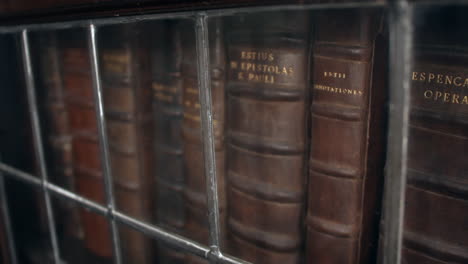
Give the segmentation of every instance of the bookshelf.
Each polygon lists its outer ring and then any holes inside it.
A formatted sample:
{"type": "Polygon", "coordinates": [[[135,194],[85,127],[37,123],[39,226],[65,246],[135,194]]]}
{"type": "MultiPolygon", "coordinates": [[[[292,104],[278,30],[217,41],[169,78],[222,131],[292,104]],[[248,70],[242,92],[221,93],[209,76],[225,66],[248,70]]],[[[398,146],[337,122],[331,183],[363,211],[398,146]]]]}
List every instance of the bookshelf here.
{"type": "MultiPolygon", "coordinates": [[[[5,233],[9,263],[21,263],[18,246],[12,226],[11,205],[3,186],[3,181],[18,180],[35,188],[43,201],[50,252],[49,260],[53,263],[61,263],[64,252],[57,228],[54,200],[66,200],[78,208],[83,208],[104,218],[110,229],[111,263],[126,263],[125,248],[122,244],[122,227],[129,228],[150,238],[188,254],[197,256],[211,263],[229,263],[233,264],[250,263],[227,251],[223,246],[224,221],[220,215],[219,204],[223,202],[218,188],[219,176],[217,155],[217,111],[213,99],[212,78],[215,73],[211,70],[210,52],[211,20],[247,15],[263,15],[278,12],[308,12],[313,15],[330,10],[377,10],[383,12],[388,36],[388,72],[386,76],[388,89],[388,121],[386,125],[386,151],[385,174],[380,195],[383,201],[381,210],[384,220],[380,224],[379,258],[385,264],[401,263],[404,237],[404,222],[408,170],[412,168],[408,162],[409,150],[412,144],[410,127],[412,108],[411,93],[415,46],[415,12],[423,7],[429,10],[447,6],[465,8],[467,1],[447,1],[443,3],[426,1],[373,1],[306,3],[294,3],[282,1],[140,1],[136,2],[116,1],[87,1],[63,4],[59,0],[34,4],[0,6],[0,34],[16,48],[16,57],[9,56],[19,64],[20,82],[24,83],[26,104],[22,105],[30,120],[31,140],[25,145],[34,153],[36,166],[35,170],[25,170],[0,161],[0,196],[5,233]],[[189,21],[193,29],[192,43],[194,47],[195,61],[191,61],[195,70],[195,84],[198,88],[199,117],[200,150],[205,180],[207,241],[203,242],[181,233],[172,231],[152,220],[142,219],[120,207],[117,200],[115,184],[115,166],[112,162],[112,139],[109,133],[109,116],[106,111],[106,97],[108,93],[104,87],[102,51],[99,47],[104,40],[100,34],[100,29],[127,24],[146,24],[151,28],[162,21],[189,21]],[[34,36],[56,31],[72,31],[76,29],[82,30],[89,58],[89,69],[96,126],[96,144],[99,148],[103,189],[103,199],[98,201],[74,190],[65,188],[50,179],[51,172],[47,164],[46,144],[40,102],[36,53],[34,36]]],[[[463,115],[464,110],[457,110],[463,115]]]]}

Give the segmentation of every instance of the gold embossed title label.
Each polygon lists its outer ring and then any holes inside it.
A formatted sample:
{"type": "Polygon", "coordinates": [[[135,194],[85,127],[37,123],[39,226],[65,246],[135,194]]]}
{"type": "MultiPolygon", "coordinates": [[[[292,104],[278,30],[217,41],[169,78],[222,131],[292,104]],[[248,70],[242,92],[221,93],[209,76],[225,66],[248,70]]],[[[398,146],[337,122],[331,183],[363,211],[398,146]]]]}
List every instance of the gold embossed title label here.
{"type": "Polygon", "coordinates": [[[120,75],[128,75],[129,70],[130,58],[129,54],[124,50],[106,50],[106,51],[102,53],[102,59],[104,67],[105,70],[113,74],[120,75]]]}
{"type": "Polygon", "coordinates": [[[276,50],[246,50],[236,50],[229,62],[229,69],[231,72],[231,78],[240,81],[256,83],[273,84],[281,84],[288,83],[295,80],[297,77],[297,67],[294,63],[302,60],[296,53],[281,52],[276,50]]]}
{"type": "Polygon", "coordinates": [[[412,71],[411,80],[413,84],[413,89],[412,96],[416,103],[421,99],[428,103],[431,102],[441,104],[464,105],[468,105],[468,77],[465,75],[447,72],[412,71]]]}

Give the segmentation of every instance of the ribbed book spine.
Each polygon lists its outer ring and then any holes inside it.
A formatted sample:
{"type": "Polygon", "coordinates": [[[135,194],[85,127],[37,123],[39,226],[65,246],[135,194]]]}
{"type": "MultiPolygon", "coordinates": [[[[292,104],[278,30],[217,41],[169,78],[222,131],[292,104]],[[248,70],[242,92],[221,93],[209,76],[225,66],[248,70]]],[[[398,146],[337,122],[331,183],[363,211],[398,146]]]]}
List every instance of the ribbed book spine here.
{"type": "MultiPolygon", "coordinates": [[[[75,176],[77,192],[87,198],[102,204],[106,204],[101,160],[100,156],[94,98],[89,53],[86,43],[86,35],[84,31],[74,31],[61,34],[60,52],[64,93],[72,139],[73,172],[75,176]]],[[[105,217],[93,213],[84,209],[80,209],[80,216],[83,224],[84,242],[87,249],[96,256],[110,261],[112,255],[112,245],[109,225],[105,217]]]]}
{"type": "Polygon", "coordinates": [[[416,14],[418,24],[415,28],[414,63],[411,73],[411,97],[410,122],[408,144],[408,167],[403,241],[402,262],[420,264],[468,263],[468,114],[468,39],[464,36],[468,25],[464,18],[466,8],[451,8],[422,10],[416,14]]]}
{"type": "MultiPolygon", "coordinates": [[[[179,22],[159,22],[153,26],[154,35],[152,45],[152,80],[155,134],[156,167],[158,169],[155,175],[156,183],[156,205],[155,209],[157,223],[169,230],[176,233],[182,233],[185,223],[185,209],[184,191],[185,181],[183,159],[182,123],[183,117],[182,100],[182,77],[181,73],[182,55],[182,43],[179,22]]],[[[184,263],[185,254],[169,247],[159,242],[158,247],[158,257],[159,263],[168,264],[184,263]]]]}
{"type": "Polygon", "coordinates": [[[308,195],[306,261],[310,263],[375,263],[375,248],[378,235],[377,228],[383,171],[385,110],[384,99],[387,92],[385,86],[385,49],[380,52],[381,26],[381,15],[365,10],[344,10],[318,13],[314,20],[315,31],[312,62],[311,147],[309,169],[310,170],[308,195]]]}
{"type": "Polygon", "coordinates": [[[228,247],[229,253],[253,263],[299,263],[301,259],[301,248],[303,244],[303,221],[305,198],[307,140],[308,70],[308,54],[309,18],[306,13],[293,13],[283,12],[234,17],[226,21],[227,50],[227,151],[228,247]]]}
{"type": "MultiPolygon", "coordinates": [[[[100,32],[100,56],[101,62],[103,95],[110,155],[117,209],[137,219],[149,222],[153,220],[151,211],[153,207],[152,187],[154,174],[154,159],[151,84],[149,50],[149,41],[144,36],[146,32],[141,24],[129,24],[131,25],[115,26],[102,28],[100,32]]],[[[126,263],[153,263],[153,252],[150,239],[143,234],[126,227],[120,227],[120,233],[123,256],[126,263]]]]}

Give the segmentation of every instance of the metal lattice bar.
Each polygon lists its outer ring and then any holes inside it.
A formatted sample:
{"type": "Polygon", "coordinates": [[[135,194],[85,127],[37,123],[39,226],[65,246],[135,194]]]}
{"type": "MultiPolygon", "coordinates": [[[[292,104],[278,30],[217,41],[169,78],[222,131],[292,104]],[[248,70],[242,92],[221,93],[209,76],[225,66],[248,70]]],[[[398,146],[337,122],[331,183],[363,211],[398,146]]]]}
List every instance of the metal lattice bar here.
{"type": "MultiPolygon", "coordinates": [[[[91,19],[78,20],[58,22],[52,22],[36,24],[31,24],[8,26],[0,26],[0,33],[11,33],[20,32],[25,29],[29,31],[43,31],[73,28],[78,27],[86,27],[91,23],[97,26],[111,25],[128,23],[166,19],[178,19],[196,17],[200,15],[205,15],[209,17],[213,17],[230,16],[238,14],[261,12],[286,11],[316,10],[337,9],[360,8],[382,8],[388,5],[384,2],[366,2],[344,3],[307,4],[297,5],[281,5],[263,6],[232,8],[226,8],[213,10],[199,11],[186,11],[152,14],[146,14],[131,15],[119,17],[107,17],[91,19]]],[[[448,3],[468,4],[468,2],[461,0],[447,0],[448,3]]]]}
{"type": "MultiPolygon", "coordinates": [[[[211,249],[208,247],[179,235],[168,232],[161,228],[135,219],[115,209],[114,213],[114,217],[117,222],[124,224],[151,237],[159,240],[198,256],[205,258],[208,256],[211,249]]],[[[108,215],[108,211],[106,207],[84,197],[49,182],[45,185],[47,190],[58,197],[77,203],[81,207],[92,210],[94,212],[104,216],[108,215]]],[[[0,162],[0,172],[2,172],[8,177],[22,181],[35,187],[41,187],[41,181],[36,177],[26,172],[22,171],[0,162]]],[[[230,256],[223,255],[221,256],[214,256],[218,261],[218,263],[235,264],[247,264],[249,263],[230,256]]]]}
{"type": "Polygon", "coordinates": [[[17,256],[16,243],[14,238],[12,225],[11,222],[11,218],[9,210],[8,202],[8,198],[6,194],[5,183],[5,178],[3,172],[0,171],[0,195],[1,211],[2,209],[1,216],[3,219],[4,226],[5,228],[6,238],[8,242],[8,250],[10,258],[11,264],[18,264],[17,256]]]}
{"type": "Polygon", "coordinates": [[[389,118],[389,129],[387,157],[387,168],[385,176],[384,196],[383,229],[384,234],[383,247],[383,264],[389,264],[400,263],[401,259],[402,240],[403,232],[403,221],[404,211],[407,169],[408,136],[409,126],[410,96],[410,71],[412,63],[413,30],[412,23],[412,8],[405,0],[395,2],[393,7],[390,11],[390,52],[389,57],[390,81],[389,85],[390,89],[389,118]]]}
{"type": "Polygon", "coordinates": [[[38,162],[39,174],[41,181],[42,191],[44,196],[50,237],[53,253],[54,263],[59,264],[60,262],[60,254],[58,244],[56,228],[53,211],[49,194],[47,188],[45,187],[48,180],[47,168],[42,141],[36,95],[35,91],[34,76],[31,61],[28,34],[28,32],[25,28],[21,33],[21,47],[23,59],[23,65],[25,77],[29,109],[33,135],[33,141],[37,162],[38,162]]]}
{"type": "Polygon", "coordinates": [[[114,199],[113,186],[112,173],[106,124],[103,101],[100,72],[99,66],[96,30],[97,32],[96,26],[91,23],[88,29],[89,36],[88,48],[90,52],[90,59],[92,72],[94,99],[96,116],[98,127],[98,133],[100,150],[100,154],[104,179],[105,191],[108,215],[110,219],[110,224],[112,239],[114,258],[116,264],[122,264],[122,259],[119,234],[117,224],[114,218],[115,201],[114,199]]]}
{"type": "MultiPolygon", "coordinates": [[[[199,97],[201,108],[201,128],[203,143],[203,149],[205,170],[206,192],[206,198],[208,211],[209,233],[209,241],[211,249],[210,254],[221,256],[220,247],[220,239],[219,206],[217,184],[216,166],[215,147],[213,129],[213,117],[211,99],[211,84],[210,86],[211,76],[209,54],[208,24],[206,15],[200,13],[196,18],[195,30],[196,36],[197,62],[199,97]]],[[[210,263],[215,263],[215,259],[213,259],[210,263]]],[[[208,256],[209,260],[212,257],[208,256]]]]}

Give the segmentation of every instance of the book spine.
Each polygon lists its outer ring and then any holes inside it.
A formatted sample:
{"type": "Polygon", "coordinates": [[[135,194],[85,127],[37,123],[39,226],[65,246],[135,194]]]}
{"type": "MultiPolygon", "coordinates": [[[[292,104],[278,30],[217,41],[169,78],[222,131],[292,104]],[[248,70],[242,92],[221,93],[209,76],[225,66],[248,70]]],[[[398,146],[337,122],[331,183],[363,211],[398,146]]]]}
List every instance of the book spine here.
{"type": "MultiPolygon", "coordinates": [[[[46,118],[45,118],[48,137],[47,144],[50,155],[51,180],[60,186],[72,191],[75,191],[75,180],[73,174],[72,161],[72,143],[65,101],[60,68],[59,49],[56,35],[50,34],[44,36],[40,39],[39,46],[39,52],[40,56],[39,71],[41,78],[41,84],[44,89],[43,103],[45,110],[46,118]]],[[[64,239],[71,238],[79,240],[83,238],[83,232],[78,209],[69,202],[61,200],[57,202],[57,208],[59,216],[59,223],[63,225],[64,239]]]]}
{"type": "MultiPolygon", "coordinates": [[[[154,27],[155,36],[152,47],[152,69],[153,83],[152,83],[154,106],[155,134],[156,166],[158,170],[156,177],[156,204],[155,211],[157,219],[157,223],[171,231],[180,234],[183,230],[185,222],[185,203],[183,194],[185,181],[184,176],[182,126],[183,113],[182,106],[182,77],[181,73],[182,53],[182,43],[179,25],[175,22],[159,23],[154,27]]],[[[162,243],[158,243],[158,253],[159,263],[184,263],[184,254],[168,247],[162,243]]]]}
{"type": "Polygon", "coordinates": [[[348,11],[325,12],[317,14],[315,22],[316,30],[313,52],[313,77],[311,113],[311,152],[310,152],[306,251],[308,263],[372,263],[375,256],[375,244],[377,237],[378,206],[380,202],[380,187],[383,171],[384,119],[385,72],[383,68],[385,52],[378,50],[377,40],[380,39],[380,15],[369,11],[348,11]]]}
{"type": "MultiPolygon", "coordinates": [[[[203,157],[203,145],[201,133],[201,124],[199,94],[199,88],[197,82],[197,59],[196,50],[193,44],[195,40],[194,24],[187,24],[183,26],[183,63],[182,67],[183,89],[183,119],[182,123],[184,164],[186,180],[184,194],[186,205],[186,214],[185,232],[188,237],[200,243],[208,243],[209,236],[206,197],[205,171],[203,157]]],[[[210,37],[210,58],[211,86],[213,113],[213,125],[215,141],[215,149],[216,167],[221,228],[221,241],[224,241],[225,227],[226,206],[224,172],[225,157],[224,136],[224,73],[225,61],[222,24],[217,18],[209,23],[210,37]]],[[[192,256],[187,256],[188,263],[200,263],[201,260],[192,256]]]]}
{"type": "Polygon", "coordinates": [[[467,51],[468,43],[467,39],[456,37],[463,35],[468,25],[462,18],[466,9],[452,8],[433,9],[418,18],[420,22],[415,29],[415,44],[413,68],[411,72],[411,102],[408,147],[408,165],[403,238],[402,261],[409,263],[428,263],[432,264],[453,263],[468,263],[468,257],[468,150],[468,55],[467,51]]]}
{"type": "MultiPolygon", "coordinates": [[[[77,192],[87,198],[102,204],[106,204],[99,146],[97,131],[97,124],[93,94],[93,88],[90,67],[89,56],[83,32],[78,32],[68,33],[61,36],[61,45],[62,71],[66,109],[68,113],[69,126],[72,133],[72,140],[73,172],[75,176],[77,192]]],[[[112,256],[112,247],[109,224],[104,217],[88,211],[84,209],[80,209],[80,215],[83,226],[85,246],[95,255],[109,260],[112,256]]]]}
{"type": "MultiPolygon", "coordinates": [[[[151,84],[149,62],[149,43],[143,39],[144,28],[137,25],[108,27],[101,30],[102,42],[100,53],[101,60],[104,107],[106,118],[111,163],[116,199],[116,207],[123,212],[140,220],[152,222],[152,209],[151,188],[154,176],[153,161],[154,157],[153,144],[151,84]]],[[[152,263],[152,251],[150,239],[143,234],[127,228],[120,228],[124,261],[130,263],[152,263]]]]}
{"type": "Polygon", "coordinates": [[[283,12],[274,14],[239,17],[227,22],[229,26],[228,34],[227,125],[227,149],[228,241],[230,254],[254,263],[299,263],[301,258],[302,236],[302,220],[305,199],[306,161],[307,146],[306,141],[307,122],[308,72],[308,49],[309,19],[306,13],[290,14],[283,12]]]}

